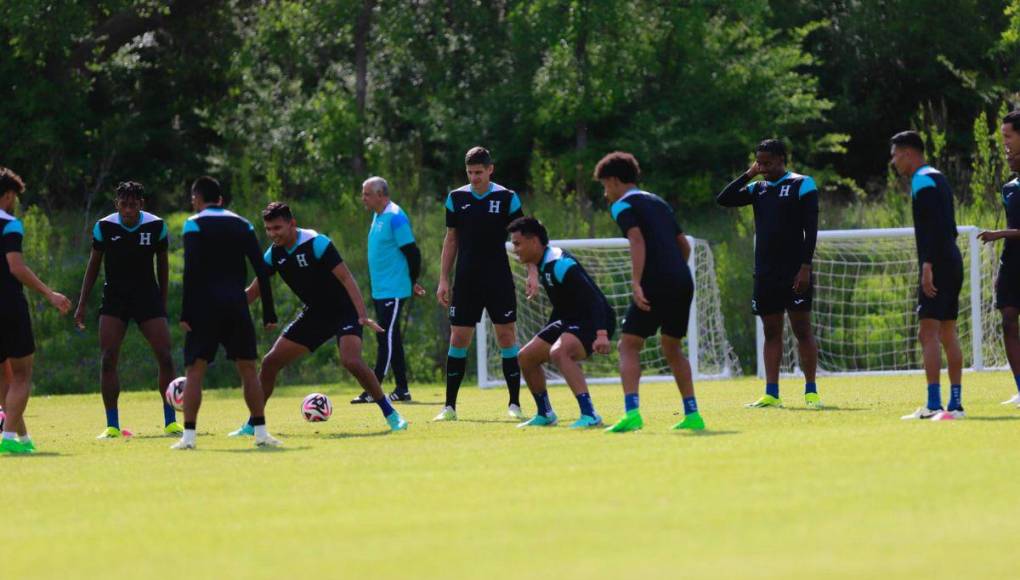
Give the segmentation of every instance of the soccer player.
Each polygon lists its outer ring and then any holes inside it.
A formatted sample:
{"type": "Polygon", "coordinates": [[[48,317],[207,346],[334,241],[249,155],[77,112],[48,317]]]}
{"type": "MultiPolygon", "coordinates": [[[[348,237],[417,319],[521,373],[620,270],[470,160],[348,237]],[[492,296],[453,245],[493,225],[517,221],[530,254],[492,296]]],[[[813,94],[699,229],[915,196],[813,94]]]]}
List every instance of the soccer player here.
{"type": "Polygon", "coordinates": [[[0,262],[0,367],[9,365],[10,375],[0,368],[0,405],[6,414],[0,444],[0,454],[17,454],[34,453],[35,446],[27,431],[24,414],[29,399],[35,347],[28,304],[23,291],[24,284],[43,295],[62,315],[69,313],[72,304],[65,296],[52,290],[37,277],[24,261],[22,254],[22,246],[25,233],[23,223],[12,215],[17,196],[24,192],[25,186],[22,178],[8,168],[0,167],[0,254],[3,258],[0,262]]]}
{"type": "MultiPolygon", "coordinates": [[[[401,317],[412,294],[423,296],[426,290],[417,283],[421,270],[421,255],[412,232],[410,221],[402,208],[390,200],[388,185],[383,177],[371,177],[363,183],[362,201],[366,208],[373,212],[373,219],[368,236],[368,261],[373,300],[378,323],[384,330],[377,335],[377,353],[374,373],[380,383],[389,370],[393,369],[396,388],[389,396],[390,401],[410,401],[412,398],[408,388],[405,359],[400,326],[401,317]]],[[[352,404],[372,402],[371,396],[365,391],[351,401],[352,404]]]]}
{"type": "MultiPolygon", "coordinates": [[[[1004,185],[1002,191],[1002,199],[1006,215],[1006,229],[1002,230],[981,232],[978,238],[987,243],[1001,239],[1005,240],[1000,260],[1000,267],[996,280],[996,307],[1001,311],[1003,337],[1006,354],[1013,374],[1018,392],[1001,404],[1020,406],[1020,179],[1014,179],[1004,185]]],[[[1007,114],[1003,120],[1001,128],[1008,165],[1014,173],[1020,173],[1020,109],[1007,114]]]]}
{"type": "Polygon", "coordinates": [[[952,192],[944,175],[926,164],[922,137],[915,131],[904,131],[891,137],[891,163],[898,174],[911,180],[912,209],[920,273],[918,296],[919,339],[922,346],[924,367],[928,386],[928,399],[926,404],[902,419],[906,420],[925,419],[961,419],[965,417],[961,396],[962,354],[957,335],[956,323],[963,278],[962,256],[956,243],[957,233],[952,192]],[[941,358],[940,345],[946,354],[951,390],[947,410],[942,408],[940,378],[941,358]]]}
{"type": "Polygon", "coordinates": [[[617,151],[606,155],[596,165],[594,176],[603,186],[613,219],[629,242],[632,271],[632,300],[622,324],[622,335],[618,344],[626,414],[606,431],[624,432],[642,429],[643,421],[639,408],[640,354],[646,340],[661,329],[660,340],[662,352],[668,363],[681,394],[685,418],[672,429],[704,430],[705,424],[698,410],[690,365],[682,350],[682,340],[687,332],[690,308],[694,295],[693,279],[687,263],[692,248],[676,221],[672,207],[660,197],[637,188],[640,172],[639,162],[629,153],[617,151]]]}
{"type": "Polygon", "coordinates": [[[549,426],[557,424],[557,417],[550,404],[542,365],[551,361],[557,366],[577,399],[581,417],[570,427],[583,428],[602,426],[602,419],[595,411],[579,361],[586,359],[594,352],[609,354],[610,340],[615,329],[615,314],[600,289],[574,257],[569,253],[557,247],[550,247],[547,230],[536,218],[522,217],[512,222],[508,228],[514,249],[522,263],[537,265],[540,282],[545,289],[553,307],[548,323],[519,353],[522,374],[537,404],[537,415],[518,427],[549,426]]]}
{"type": "MultiPolygon", "coordinates": [[[[263,212],[264,227],[273,243],[263,256],[270,274],[278,272],[286,283],[304,303],[303,309],[286,328],[262,362],[259,378],[266,401],[272,395],[279,371],[335,337],[342,365],[358,380],[379,407],[391,429],[395,431],[406,429],[408,424],[392,406],[375,375],[362,358],[362,326],[368,326],[378,333],[383,329],[369,318],[357,283],[330,239],[314,230],[298,228],[289,205],[273,201],[263,212]]],[[[260,295],[260,285],[256,279],[247,288],[248,302],[252,303],[260,295]]],[[[248,423],[232,435],[251,435],[254,429],[250,418],[248,423]]]]}
{"type": "Polygon", "coordinates": [[[763,355],[766,375],[765,395],[746,406],[756,408],[783,407],[779,392],[779,371],[783,348],[784,313],[788,314],[791,326],[797,340],[800,365],[805,377],[805,401],[808,408],[819,410],[822,406],[816,383],[818,348],[811,326],[811,312],[813,292],[812,264],[817,238],[819,204],[816,183],[811,177],[791,172],[786,169],[787,150],[782,140],[768,139],[757,145],[754,162],[748,170],[728,185],[717,197],[717,202],[724,207],[753,206],[755,225],[755,262],[752,312],[761,318],[765,338],[763,355]],[[766,179],[748,183],[760,174],[766,179]]]}
{"type": "Polygon", "coordinates": [[[191,204],[197,213],[186,220],[182,232],[184,248],[183,299],[181,326],[186,331],[185,344],[186,386],[184,392],[184,435],[172,449],[194,449],[196,445],[196,421],[201,402],[203,379],[208,366],[215,358],[219,345],[225,346],[227,359],[234,361],[242,381],[244,395],[252,420],[256,446],[280,446],[280,442],[267,433],[264,414],[265,401],[256,370],[256,339],[245,293],[246,273],[245,259],[252,265],[259,282],[265,329],[274,328],[277,320],[274,308],[269,272],[261,255],[253,226],[246,220],[224,208],[222,190],[217,180],[204,175],[194,182],[191,189],[191,204]]]}
{"type": "Polygon", "coordinates": [[[94,224],[92,248],[74,318],[78,328],[84,330],[89,297],[102,265],[105,275],[99,321],[99,332],[101,355],[101,388],[108,427],[96,438],[109,439],[132,436],[131,432],[120,427],[118,408],[120,385],[117,371],[120,349],[129,323],[134,320],[153,351],[158,365],[157,391],[162,402],[165,435],[183,434],[183,426],[177,423],[175,409],[165,401],[164,392],[174,375],[166,307],[169,271],[167,226],[161,218],[144,211],[145,193],[141,183],[130,181],[118,184],[116,191],[115,211],[94,224]],[[157,276],[152,275],[155,258],[157,276]]]}
{"type": "MultiPolygon", "coordinates": [[[[465,162],[469,184],[449,193],[445,203],[447,231],[443,243],[440,278],[437,290],[437,300],[449,309],[451,333],[447,364],[447,382],[445,406],[433,421],[451,421],[457,419],[456,406],[458,392],[465,373],[467,352],[474,332],[474,325],[480,321],[483,308],[494,323],[497,341],[501,349],[503,373],[509,390],[508,414],[514,418],[523,419],[519,398],[520,372],[515,326],[516,316],[516,293],[505,249],[508,224],[523,215],[520,199],[516,193],[490,181],[495,167],[489,151],[481,147],[474,147],[466,153],[465,162]],[[455,261],[456,269],[451,300],[450,273],[455,261]]],[[[528,296],[533,295],[537,289],[537,272],[529,268],[528,296]]]]}

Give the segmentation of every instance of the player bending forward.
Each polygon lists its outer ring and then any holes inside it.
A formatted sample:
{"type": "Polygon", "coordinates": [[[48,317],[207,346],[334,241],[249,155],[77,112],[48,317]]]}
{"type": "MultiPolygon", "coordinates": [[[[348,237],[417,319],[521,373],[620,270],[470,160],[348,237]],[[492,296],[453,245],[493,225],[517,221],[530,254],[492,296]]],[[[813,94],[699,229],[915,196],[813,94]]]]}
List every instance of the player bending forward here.
{"type": "MultiPolygon", "coordinates": [[[[285,203],[273,202],[263,212],[265,229],[273,244],[264,254],[264,261],[271,275],[277,272],[305,305],[300,313],[284,330],[262,362],[259,378],[266,401],[271,397],[279,371],[335,337],[342,365],[352,374],[380,408],[391,429],[395,431],[406,429],[408,424],[392,406],[382,390],[378,378],[361,357],[363,325],[377,332],[383,332],[378,324],[367,317],[365,304],[356,282],[330,238],[311,230],[298,228],[290,208],[285,203]]],[[[252,303],[259,297],[260,287],[256,279],[247,288],[248,302],[252,303]]],[[[250,420],[231,436],[254,434],[254,423],[250,420]]]]}
{"type": "Polygon", "coordinates": [[[536,402],[538,414],[518,427],[547,426],[556,425],[557,417],[551,406],[547,392],[543,364],[552,361],[566,380],[578,403],[581,416],[570,427],[583,428],[602,426],[602,419],[595,411],[579,361],[586,359],[594,352],[609,354],[610,340],[615,329],[615,314],[600,289],[573,256],[558,247],[550,247],[546,229],[536,218],[524,217],[515,220],[508,227],[514,249],[522,263],[537,265],[540,281],[554,307],[548,323],[519,353],[522,374],[536,402]]]}
{"type": "Polygon", "coordinates": [[[685,418],[672,428],[700,430],[706,428],[697,406],[690,364],[680,348],[687,331],[689,314],[694,292],[693,281],[687,262],[692,248],[675,219],[673,210],[664,200],[653,194],[639,190],[636,185],[640,175],[640,166],[632,154],[614,151],[600,160],[595,169],[595,178],[601,182],[614,220],[630,243],[633,297],[622,324],[622,335],[619,342],[620,371],[625,397],[625,416],[606,430],[610,432],[623,432],[641,429],[644,423],[639,411],[640,354],[646,339],[661,330],[661,350],[669,365],[681,393],[685,418]]]}

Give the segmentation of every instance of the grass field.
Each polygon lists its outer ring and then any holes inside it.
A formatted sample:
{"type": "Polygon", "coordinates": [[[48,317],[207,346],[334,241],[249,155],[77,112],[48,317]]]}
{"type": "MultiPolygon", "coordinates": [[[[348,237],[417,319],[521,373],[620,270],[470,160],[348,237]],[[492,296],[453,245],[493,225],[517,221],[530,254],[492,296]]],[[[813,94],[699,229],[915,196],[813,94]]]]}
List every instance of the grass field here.
{"type": "MultiPolygon", "coordinates": [[[[442,401],[441,387],[417,387],[415,403],[399,407],[412,423],[408,433],[389,434],[376,406],[348,406],[353,391],[324,387],[336,405],[329,424],[305,424],[298,414],[300,398],[313,387],[285,388],[269,405],[269,428],[287,443],[283,450],[255,450],[249,442],[224,437],[246,416],[239,391],[210,391],[202,410],[198,451],[171,452],[169,439],[154,436],[162,419],[154,393],[124,395],[120,411],[124,426],[137,430],[134,440],[95,441],[104,420],[99,395],[38,398],[31,401],[28,420],[41,453],[30,457],[0,457],[4,479],[1,578],[296,578],[642,578],[687,577],[862,578],[1017,577],[1014,555],[1020,524],[1015,502],[1020,472],[1020,410],[997,405],[1014,391],[1010,375],[991,373],[965,376],[966,422],[902,422],[898,418],[924,401],[921,377],[823,379],[820,386],[828,411],[804,411],[798,381],[785,381],[786,410],[749,410],[741,407],[760,393],[755,379],[700,383],[699,401],[710,430],[701,435],[669,432],[679,400],[670,384],[645,385],[641,397],[647,427],[640,433],[615,435],[566,429],[520,430],[504,414],[505,392],[464,389],[457,424],[430,424],[442,401]]],[[[595,386],[592,397],[607,420],[621,413],[622,397],[618,386],[595,386]]],[[[566,388],[553,388],[552,400],[562,420],[577,418],[576,405],[566,388]]]]}

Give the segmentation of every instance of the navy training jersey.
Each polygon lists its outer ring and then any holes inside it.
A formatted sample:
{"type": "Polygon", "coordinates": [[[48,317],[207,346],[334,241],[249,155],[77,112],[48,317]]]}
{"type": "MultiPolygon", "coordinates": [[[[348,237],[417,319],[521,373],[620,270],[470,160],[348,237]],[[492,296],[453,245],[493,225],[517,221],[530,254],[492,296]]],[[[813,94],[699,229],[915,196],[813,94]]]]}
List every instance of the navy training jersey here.
{"type": "Polygon", "coordinates": [[[182,320],[188,322],[208,315],[223,307],[248,307],[245,290],[247,281],[245,259],[249,262],[258,277],[263,308],[263,323],[276,323],[276,318],[269,277],[253,227],[247,220],[219,206],[209,206],[201,212],[190,217],[185,221],[182,231],[184,246],[184,288],[182,320]]]}
{"type": "Polygon", "coordinates": [[[553,306],[552,320],[590,321],[596,330],[608,328],[608,324],[615,314],[601,290],[574,256],[558,247],[548,246],[544,252],[539,269],[539,278],[553,306]]]}
{"type": "Polygon", "coordinates": [[[121,223],[119,213],[113,213],[97,221],[93,229],[93,248],[104,253],[104,288],[108,290],[121,291],[131,291],[155,288],[157,284],[154,274],[154,257],[157,252],[166,252],[168,247],[168,229],[163,220],[156,215],[142,211],[135,227],[128,228],[121,223]]]}
{"type": "Polygon", "coordinates": [[[926,165],[919,168],[911,178],[912,209],[919,263],[946,264],[962,260],[956,241],[957,232],[952,191],[944,175],[932,167],[926,165]]]}
{"type": "MultiPolygon", "coordinates": [[[[1007,228],[1011,229],[1020,230],[1020,179],[1015,179],[1002,186],[1002,200],[1006,214],[1007,228]]],[[[1000,266],[1013,272],[1020,272],[1020,240],[1005,239],[1000,261],[1000,266]]]]}
{"type": "Polygon", "coordinates": [[[296,242],[290,249],[273,244],[264,254],[264,260],[271,274],[277,272],[306,306],[321,312],[344,312],[354,307],[346,290],[333,273],[333,269],[344,261],[329,238],[313,230],[299,228],[296,242]]]}
{"type": "Polygon", "coordinates": [[[796,274],[802,265],[812,263],[817,238],[819,201],[816,183],[812,177],[787,171],[780,179],[773,181],[762,180],[751,183],[734,193],[726,192],[718,200],[720,204],[730,207],[753,205],[755,227],[755,275],[764,278],[787,278],[796,274]]]}
{"type": "Polygon", "coordinates": [[[625,238],[630,229],[638,227],[644,239],[646,248],[646,260],[640,283],[644,290],[666,290],[692,282],[690,271],[678,244],[677,237],[684,233],[676,221],[673,209],[665,200],[651,193],[635,189],[628,192],[610,206],[611,214],[625,238]]]}
{"type": "Polygon", "coordinates": [[[21,253],[24,234],[24,228],[22,222],[4,210],[0,210],[0,295],[4,300],[21,298],[25,299],[21,282],[12,275],[6,258],[8,253],[21,253]]]}
{"type": "Polygon", "coordinates": [[[456,229],[457,237],[456,280],[462,280],[464,276],[473,277],[486,277],[496,273],[502,274],[511,279],[505,244],[508,236],[506,229],[513,220],[523,216],[519,196],[514,192],[491,182],[488,191],[481,195],[474,193],[469,184],[450,192],[445,203],[447,227],[456,229]]]}

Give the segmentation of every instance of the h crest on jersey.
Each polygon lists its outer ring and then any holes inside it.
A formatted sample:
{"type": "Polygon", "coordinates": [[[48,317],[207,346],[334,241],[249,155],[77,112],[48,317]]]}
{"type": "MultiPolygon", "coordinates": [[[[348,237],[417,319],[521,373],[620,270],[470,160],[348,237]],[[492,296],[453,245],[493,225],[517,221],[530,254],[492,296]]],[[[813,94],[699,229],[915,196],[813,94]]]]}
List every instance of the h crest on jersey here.
{"type": "Polygon", "coordinates": [[[500,210],[500,200],[489,200],[489,213],[499,214],[500,210]]]}

